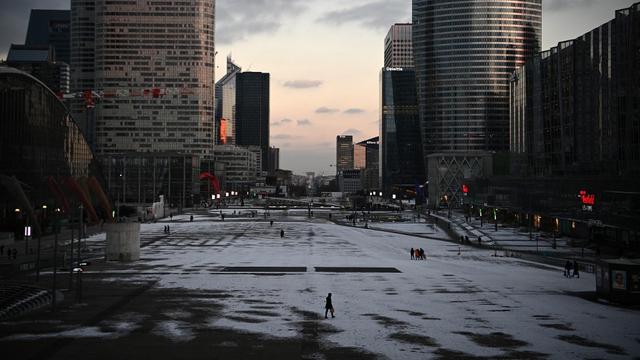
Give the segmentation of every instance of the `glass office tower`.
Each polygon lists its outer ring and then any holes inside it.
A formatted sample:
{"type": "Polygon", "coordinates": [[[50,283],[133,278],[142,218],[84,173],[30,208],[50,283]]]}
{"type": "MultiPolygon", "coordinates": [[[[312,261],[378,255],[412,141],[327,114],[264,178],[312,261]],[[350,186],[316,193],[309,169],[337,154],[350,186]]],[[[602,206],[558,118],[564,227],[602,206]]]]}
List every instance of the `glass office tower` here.
{"type": "Polygon", "coordinates": [[[380,125],[380,175],[382,187],[386,193],[393,189],[408,188],[414,188],[418,184],[422,184],[425,180],[422,147],[419,129],[418,109],[416,96],[415,73],[414,69],[402,69],[388,68],[381,71],[381,107],[382,111],[380,125]]]}
{"type": "Polygon", "coordinates": [[[542,0],[493,1],[481,0],[413,0],[413,43],[417,80],[420,120],[425,154],[449,152],[509,151],[509,79],[514,70],[524,64],[525,60],[539,51],[541,39],[542,13],[542,0]]]}

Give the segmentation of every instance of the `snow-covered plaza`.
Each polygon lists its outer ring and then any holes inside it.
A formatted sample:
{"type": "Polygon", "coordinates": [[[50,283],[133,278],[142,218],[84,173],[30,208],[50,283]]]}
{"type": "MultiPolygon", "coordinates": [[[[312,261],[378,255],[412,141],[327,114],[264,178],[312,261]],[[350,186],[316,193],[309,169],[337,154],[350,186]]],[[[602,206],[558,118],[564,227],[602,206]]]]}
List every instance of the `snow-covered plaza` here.
{"type": "MultiPolygon", "coordinates": [[[[188,215],[174,216],[173,220],[141,225],[141,261],[128,264],[111,263],[91,265],[83,276],[106,287],[150,284],[147,291],[157,295],[145,305],[136,306],[125,304],[90,324],[82,322],[30,319],[33,325],[45,320],[52,323],[36,332],[20,329],[21,321],[0,323],[4,327],[16,325],[11,334],[0,339],[3,348],[49,339],[73,338],[77,344],[125,344],[133,351],[145,351],[134,339],[144,337],[144,347],[156,342],[182,349],[192,346],[200,348],[209,337],[207,352],[183,358],[227,358],[234,346],[244,346],[234,338],[246,334],[252,336],[258,357],[272,357],[260,352],[260,344],[291,344],[300,351],[283,350],[281,358],[337,359],[341,358],[442,359],[476,358],[542,359],[631,358],[640,355],[640,311],[595,302],[582,295],[595,291],[594,274],[585,273],[579,278],[565,278],[562,269],[512,258],[495,257],[493,252],[442,241],[337,225],[325,220],[273,213],[270,218],[228,215],[224,222],[216,212],[196,215],[192,223],[188,215]],[[324,319],[324,302],[328,292],[332,293],[336,318],[324,319]],[[410,260],[409,248],[424,248],[427,261],[410,260]],[[162,293],[182,292],[186,302],[170,302],[162,293]],[[163,233],[166,225],[170,225],[170,234],[163,233]],[[159,311],[153,302],[164,303],[159,311]]],[[[98,251],[104,244],[104,234],[89,239],[90,246],[98,251]]],[[[446,239],[446,235],[433,228],[430,237],[446,239]]]]}

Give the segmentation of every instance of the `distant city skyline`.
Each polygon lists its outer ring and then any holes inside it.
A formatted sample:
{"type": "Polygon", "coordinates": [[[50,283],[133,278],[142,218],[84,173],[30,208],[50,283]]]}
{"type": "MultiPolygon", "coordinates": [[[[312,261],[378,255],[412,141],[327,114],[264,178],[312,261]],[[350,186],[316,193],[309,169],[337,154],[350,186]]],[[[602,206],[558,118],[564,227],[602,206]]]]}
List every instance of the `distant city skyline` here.
{"type": "MultiPolygon", "coordinates": [[[[281,167],[299,173],[314,171],[319,175],[334,173],[335,149],[335,135],[351,134],[356,142],[378,135],[379,103],[379,72],[383,65],[384,37],[394,23],[411,21],[411,0],[358,0],[350,2],[348,6],[337,0],[217,0],[216,5],[216,51],[216,80],[225,74],[225,58],[228,53],[247,71],[271,72],[271,145],[281,148],[281,167]]],[[[575,38],[613,18],[615,10],[629,6],[637,1],[630,0],[543,0],[543,50],[553,47],[560,41],[575,38]]],[[[0,25],[0,58],[5,58],[11,43],[24,43],[30,9],[69,9],[69,0],[25,0],[3,4],[0,25]]]]}

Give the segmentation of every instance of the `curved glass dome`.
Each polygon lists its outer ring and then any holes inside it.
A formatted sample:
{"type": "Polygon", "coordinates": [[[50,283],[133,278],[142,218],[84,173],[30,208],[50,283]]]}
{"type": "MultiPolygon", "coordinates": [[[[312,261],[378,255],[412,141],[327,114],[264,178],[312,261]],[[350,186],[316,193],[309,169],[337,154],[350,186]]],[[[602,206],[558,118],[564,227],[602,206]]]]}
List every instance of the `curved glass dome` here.
{"type": "MultiPolygon", "coordinates": [[[[32,203],[46,202],[50,197],[45,180],[50,176],[59,179],[71,176],[76,178],[83,177],[96,176],[99,171],[94,156],[81,131],[64,105],[53,92],[40,81],[29,74],[13,68],[2,66],[0,70],[0,175],[15,176],[21,184],[32,203]]],[[[7,201],[4,195],[0,199],[0,206],[7,201]]]]}

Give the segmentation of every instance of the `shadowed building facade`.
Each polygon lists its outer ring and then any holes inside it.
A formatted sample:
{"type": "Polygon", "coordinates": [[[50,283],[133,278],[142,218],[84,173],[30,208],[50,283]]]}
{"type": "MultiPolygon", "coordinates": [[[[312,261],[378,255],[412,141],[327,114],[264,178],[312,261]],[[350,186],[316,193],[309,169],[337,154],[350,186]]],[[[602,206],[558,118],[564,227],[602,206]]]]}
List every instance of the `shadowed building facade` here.
{"type": "Polygon", "coordinates": [[[381,186],[385,193],[389,193],[393,189],[414,189],[416,185],[425,183],[424,163],[420,133],[415,81],[415,71],[411,69],[404,69],[388,68],[381,71],[381,103],[380,136],[380,153],[379,157],[381,186]]]}
{"type": "Polygon", "coordinates": [[[542,20],[542,0],[412,0],[413,42],[421,134],[429,185],[430,205],[459,206],[461,185],[472,176],[492,176],[492,170],[487,165],[487,156],[493,152],[507,152],[509,148],[509,80],[513,72],[540,49],[542,20]],[[439,169],[435,175],[430,169],[439,169]]]}
{"type": "Polygon", "coordinates": [[[270,97],[270,76],[268,73],[254,72],[243,72],[236,75],[236,94],[235,101],[236,115],[234,132],[236,145],[245,146],[258,146],[261,150],[261,167],[263,171],[268,171],[269,145],[270,97]]]}
{"type": "Polygon", "coordinates": [[[425,154],[459,151],[508,151],[509,109],[509,79],[512,73],[530,57],[539,51],[541,40],[542,12],[542,0],[493,1],[479,0],[413,0],[413,45],[416,70],[419,110],[425,154]]]}

